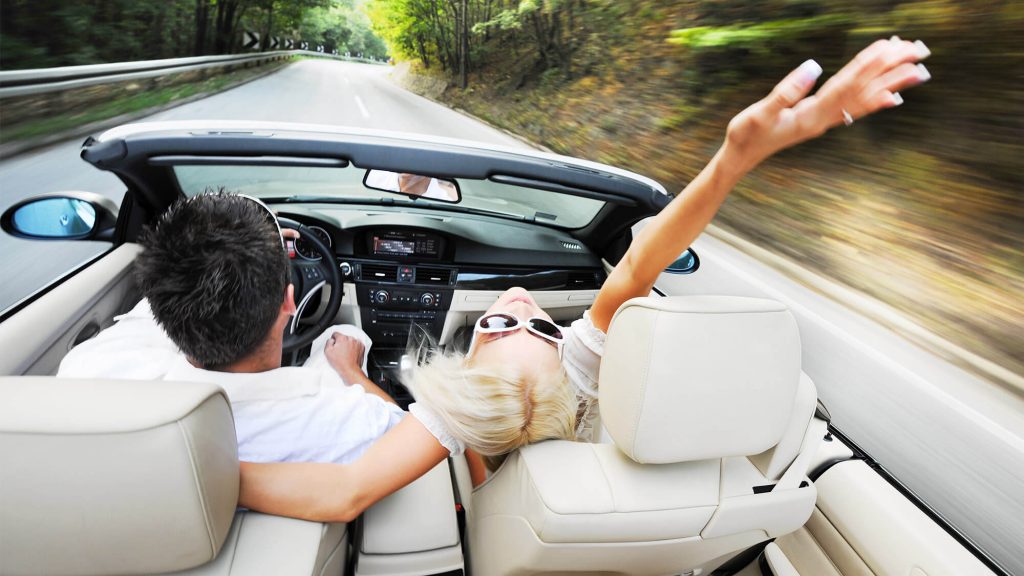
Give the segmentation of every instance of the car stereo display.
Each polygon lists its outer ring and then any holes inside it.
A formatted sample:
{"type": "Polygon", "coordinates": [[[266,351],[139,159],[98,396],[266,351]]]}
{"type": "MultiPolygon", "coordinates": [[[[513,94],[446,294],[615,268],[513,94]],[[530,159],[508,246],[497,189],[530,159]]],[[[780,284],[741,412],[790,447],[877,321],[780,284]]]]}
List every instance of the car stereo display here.
{"type": "Polygon", "coordinates": [[[372,251],[374,255],[391,256],[417,256],[435,258],[440,256],[441,248],[441,239],[434,235],[416,232],[404,232],[394,231],[374,234],[372,238],[372,251]]]}
{"type": "Polygon", "coordinates": [[[391,255],[411,255],[415,254],[415,241],[407,241],[385,238],[373,237],[374,254],[391,255]]]}

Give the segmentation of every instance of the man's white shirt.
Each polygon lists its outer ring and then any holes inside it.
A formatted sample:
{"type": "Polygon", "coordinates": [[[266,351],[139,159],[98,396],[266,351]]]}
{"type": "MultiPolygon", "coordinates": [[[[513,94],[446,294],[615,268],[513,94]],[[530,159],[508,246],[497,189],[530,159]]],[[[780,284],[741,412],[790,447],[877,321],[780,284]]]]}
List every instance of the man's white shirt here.
{"type": "Polygon", "coordinates": [[[57,375],[63,377],[147,379],[208,382],[221,386],[227,394],[233,410],[240,460],[255,462],[297,461],[346,463],[357,459],[378,438],[406,415],[399,407],[365,391],[361,385],[347,385],[330,366],[323,354],[324,344],[333,332],[340,332],[361,339],[368,353],[370,345],[369,337],[353,326],[338,326],[328,329],[313,344],[310,360],[303,367],[284,367],[260,373],[231,373],[202,370],[190,364],[154,320],[147,301],[143,300],[130,312],[115,319],[116,324],[71,350],[61,363],[57,375]]]}

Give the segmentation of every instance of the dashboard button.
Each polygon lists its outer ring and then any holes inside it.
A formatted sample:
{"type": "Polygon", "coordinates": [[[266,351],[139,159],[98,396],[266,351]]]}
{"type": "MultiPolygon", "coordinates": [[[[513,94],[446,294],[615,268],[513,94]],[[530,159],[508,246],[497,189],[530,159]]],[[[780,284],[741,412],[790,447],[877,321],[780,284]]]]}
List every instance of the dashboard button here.
{"type": "Polygon", "coordinates": [[[379,290],[374,293],[372,298],[374,303],[379,304],[386,304],[390,301],[391,297],[387,290],[379,290]]]}
{"type": "Polygon", "coordinates": [[[420,297],[419,302],[424,306],[433,306],[436,302],[435,296],[430,293],[423,293],[420,297]]]}

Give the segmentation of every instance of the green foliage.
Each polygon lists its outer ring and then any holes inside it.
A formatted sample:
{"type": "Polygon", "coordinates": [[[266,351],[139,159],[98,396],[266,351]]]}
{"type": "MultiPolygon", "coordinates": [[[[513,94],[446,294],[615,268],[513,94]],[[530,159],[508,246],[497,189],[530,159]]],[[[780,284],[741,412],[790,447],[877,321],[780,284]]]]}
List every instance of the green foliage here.
{"type": "Polygon", "coordinates": [[[1024,169],[1022,154],[1024,75],[1019,74],[1024,5],[1020,0],[595,0],[575,1],[572,26],[566,2],[552,3],[492,2],[493,12],[474,29],[475,90],[447,90],[442,99],[560,153],[604,161],[651,176],[675,190],[691,180],[719,147],[728,119],[761,96],[803,60],[814,58],[825,68],[823,82],[869,42],[894,35],[926,41],[933,54],[926,64],[933,78],[926,86],[904,91],[905,105],[861,120],[850,128],[837,128],[819,140],[782,153],[746,177],[723,208],[716,221],[775,252],[896,307],[936,333],[1023,375],[1024,357],[1020,350],[1020,302],[1024,301],[1024,169]],[[548,60],[540,51],[535,24],[558,37],[567,60],[548,60]]]}
{"type": "Polygon", "coordinates": [[[75,0],[0,0],[0,68],[5,70],[179,57],[241,51],[241,33],[246,30],[260,33],[262,42],[261,49],[269,49],[271,36],[308,42],[312,47],[322,43],[327,50],[359,52],[369,56],[382,57],[387,53],[382,41],[371,32],[368,18],[355,5],[355,0],[75,0]]]}
{"type": "Polygon", "coordinates": [[[760,50],[766,50],[777,43],[798,41],[811,32],[817,33],[824,28],[850,24],[849,16],[842,14],[828,14],[804,18],[776,20],[755,24],[742,24],[719,26],[700,26],[672,31],[669,39],[670,43],[696,50],[720,48],[760,50]]]}
{"type": "Polygon", "coordinates": [[[298,33],[301,38],[316,38],[323,45],[326,53],[336,49],[341,54],[349,53],[354,56],[358,55],[374,58],[383,58],[387,56],[387,48],[383,41],[372,31],[369,17],[361,10],[355,7],[352,1],[336,2],[332,5],[313,9],[306,12],[298,26],[298,33]]]}
{"type": "Polygon", "coordinates": [[[440,63],[442,70],[451,74],[467,69],[477,70],[492,58],[505,58],[512,52],[518,55],[525,51],[529,62],[537,64],[540,69],[559,68],[564,78],[572,75],[573,56],[587,31],[578,28],[576,15],[592,6],[614,5],[614,0],[370,0],[368,11],[375,31],[386,41],[394,53],[403,58],[420,60],[427,69],[435,62],[440,63]]]}

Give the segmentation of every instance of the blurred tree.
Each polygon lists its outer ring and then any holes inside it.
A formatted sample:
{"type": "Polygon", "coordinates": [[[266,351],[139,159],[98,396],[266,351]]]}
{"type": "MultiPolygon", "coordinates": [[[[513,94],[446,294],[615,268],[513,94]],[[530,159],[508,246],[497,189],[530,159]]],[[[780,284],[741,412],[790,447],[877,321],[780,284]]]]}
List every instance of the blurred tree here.
{"type": "Polygon", "coordinates": [[[238,50],[242,30],[259,31],[266,50],[272,36],[308,41],[311,45],[322,44],[340,49],[352,45],[365,54],[382,57],[388,52],[383,42],[372,33],[367,16],[355,6],[354,0],[76,0],[0,0],[0,69],[7,70],[228,53],[238,50]],[[308,23],[306,18],[319,18],[319,24],[308,23]]]}

